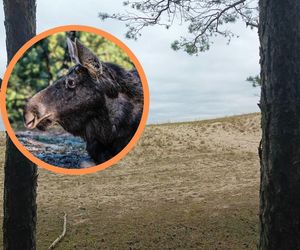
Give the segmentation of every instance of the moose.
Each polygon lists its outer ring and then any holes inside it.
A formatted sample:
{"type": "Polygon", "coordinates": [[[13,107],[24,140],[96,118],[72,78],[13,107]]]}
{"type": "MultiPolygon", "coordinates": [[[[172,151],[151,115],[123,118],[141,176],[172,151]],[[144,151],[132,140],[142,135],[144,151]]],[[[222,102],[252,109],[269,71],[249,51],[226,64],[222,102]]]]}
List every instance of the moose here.
{"type": "Polygon", "coordinates": [[[143,89],[139,75],[136,69],[127,70],[116,64],[101,61],[93,52],[76,39],[73,41],[67,37],[67,45],[69,54],[71,59],[76,65],[69,69],[67,74],[61,77],[56,81],[30,98],[25,105],[23,117],[25,126],[29,129],[38,129],[44,131],[54,123],[58,124],[66,131],[73,135],[83,138],[86,143],[86,150],[95,163],[98,164],[105,162],[120,152],[129,142],[134,135],[139,125],[142,116],[144,99],[143,94],[143,89]]]}

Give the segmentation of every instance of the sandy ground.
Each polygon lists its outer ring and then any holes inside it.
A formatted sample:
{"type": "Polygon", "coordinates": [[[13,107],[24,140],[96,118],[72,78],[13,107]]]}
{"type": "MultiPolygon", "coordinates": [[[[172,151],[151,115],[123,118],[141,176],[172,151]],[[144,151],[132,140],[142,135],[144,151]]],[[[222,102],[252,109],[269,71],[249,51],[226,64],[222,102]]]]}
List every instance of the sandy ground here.
{"type": "MultiPolygon", "coordinates": [[[[64,211],[67,213],[67,235],[56,249],[251,249],[255,249],[258,237],[258,211],[259,165],[257,151],[260,136],[259,114],[246,115],[206,121],[148,126],[135,149],[116,165],[98,173],[84,176],[67,176],[55,174],[42,169],[39,170],[38,203],[38,249],[46,249],[61,232],[64,211]]],[[[0,152],[3,152],[4,146],[0,144],[0,152]]],[[[3,167],[3,154],[0,161],[3,167]]],[[[3,183],[3,170],[0,178],[3,183]]]]}

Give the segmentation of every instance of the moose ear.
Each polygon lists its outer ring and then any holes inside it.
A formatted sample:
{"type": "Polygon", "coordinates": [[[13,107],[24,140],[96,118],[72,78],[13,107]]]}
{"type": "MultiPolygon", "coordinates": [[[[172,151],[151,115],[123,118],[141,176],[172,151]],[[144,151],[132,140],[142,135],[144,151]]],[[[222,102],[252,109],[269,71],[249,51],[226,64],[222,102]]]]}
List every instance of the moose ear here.
{"type": "Polygon", "coordinates": [[[80,62],[79,60],[77,48],[75,43],[68,37],[67,38],[67,43],[69,54],[69,55],[71,59],[74,63],[79,64],[80,62]]]}
{"type": "Polygon", "coordinates": [[[79,61],[83,66],[87,68],[91,76],[96,80],[98,80],[99,77],[102,73],[102,65],[100,61],[96,55],[76,39],[75,38],[75,43],[78,55],[79,61]]]}

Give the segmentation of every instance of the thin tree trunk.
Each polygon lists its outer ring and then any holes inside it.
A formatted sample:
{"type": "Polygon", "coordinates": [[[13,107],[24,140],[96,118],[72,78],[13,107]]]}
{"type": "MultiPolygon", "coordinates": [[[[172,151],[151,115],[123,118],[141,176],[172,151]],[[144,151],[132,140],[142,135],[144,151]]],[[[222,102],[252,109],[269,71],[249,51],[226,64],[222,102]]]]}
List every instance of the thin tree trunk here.
{"type": "MultiPolygon", "coordinates": [[[[15,250],[27,250],[36,249],[36,199],[37,171],[36,166],[21,154],[8,137],[7,138],[6,148],[5,169],[4,196],[3,242],[4,249],[15,250]]],[[[9,62],[17,50],[27,41],[35,35],[36,29],[36,5],[35,0],[4,0],[5,25],[6,33],[6,41],[8,62],[9,62]]]]}
{"type": "Polygon", "coordinates": [[[260,53],[261,57],[261,68],[262,90],[261,94],[262,128],[261,167],[260,208],[260,236],[259,249],[278,249],[282,250],[300,249],[300,0],[260,0],[259,4],[260,12],[260,23],[259,32],[261,47],[260,53]]]}

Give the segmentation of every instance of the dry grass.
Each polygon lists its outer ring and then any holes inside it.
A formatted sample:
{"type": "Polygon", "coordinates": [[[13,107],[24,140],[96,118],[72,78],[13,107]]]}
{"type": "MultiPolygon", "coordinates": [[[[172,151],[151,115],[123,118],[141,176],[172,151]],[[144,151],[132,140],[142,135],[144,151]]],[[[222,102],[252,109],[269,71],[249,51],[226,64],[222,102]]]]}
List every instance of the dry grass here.
{"type": "MultiPolygon", "coordinates": [[[[255,249],[257,240],[259,172],[257,149],[260,136],[259,123],[259,114],[246,115],[205,121],[157,125],[148,126],[135,149],[118,164],[104,171],[84,176],[67,176],[55,174],[42,169],[39,170],[38,202],[38,249],[46,249],[61,232],[64,212],[68,214],[67,234],[56,249],[255,249]]],[[[0,153],[4,150],[3,139],[0,147],[0,153]]],[[[0,157],[0,162],[3,166],[3,157],[0,157]]],[[[3,172],[0,179],[3,181],[3,172]]]]}

